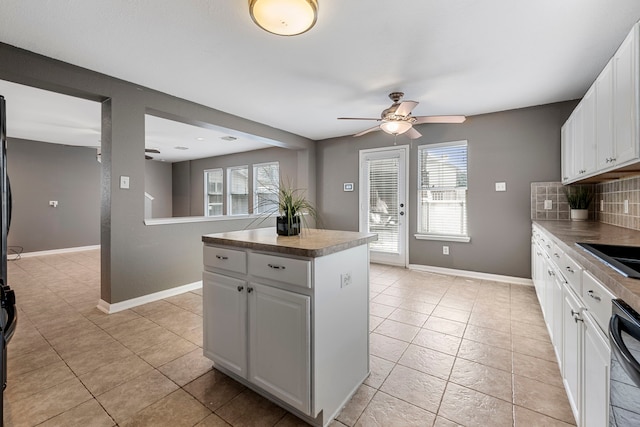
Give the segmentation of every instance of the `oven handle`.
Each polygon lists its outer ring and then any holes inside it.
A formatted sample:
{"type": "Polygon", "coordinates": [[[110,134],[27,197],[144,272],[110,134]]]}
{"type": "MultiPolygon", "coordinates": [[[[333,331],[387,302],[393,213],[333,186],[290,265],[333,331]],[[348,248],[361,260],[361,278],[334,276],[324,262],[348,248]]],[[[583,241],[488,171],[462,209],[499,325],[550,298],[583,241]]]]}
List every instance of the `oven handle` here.
{"type": "Polygon", "coordinates": [[[2,308],[6,309],[7,317],[6,323],[4,326],[4,332],[3,334],[5,342],[9,342],[14,334],[17,324],[17,312],[15,304],[15,292],[7,287],[3,287],[3,292],[2,308]]]}
{"type": "Polygon", "coordinates": [[[634,383],[640,387],[640,364],[631,353],[623,341],[621,333],[625,332],[635,339],[640,341],[640,328],[628,320],[613,313],[609,323],[609,335],[612,345],[612,349],[615,354],[618,361],[624,370],[634,382],[634,383]]]}

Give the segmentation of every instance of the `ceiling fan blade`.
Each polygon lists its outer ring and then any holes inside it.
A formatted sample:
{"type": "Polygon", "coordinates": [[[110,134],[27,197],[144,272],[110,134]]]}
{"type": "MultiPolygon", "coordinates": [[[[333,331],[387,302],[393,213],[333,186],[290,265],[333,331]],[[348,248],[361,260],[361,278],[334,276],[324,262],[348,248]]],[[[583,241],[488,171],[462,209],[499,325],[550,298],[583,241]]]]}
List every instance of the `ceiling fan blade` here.
{"type": "Polygon", "coordinates": [[[422,135],[422,134],[412,127],[412,128],[405,132],[404,135],[406,135],[411,139],[416,139],[421,137],[422,135]]]}
{"type": "Polygon", "coordinates": [[[432,123],[462,123],[466,120],[466,116],[418,116],[413,118],[416,118],[415,124],[432,123]]]}
{"type": "Polygon", "coordinates": [[[368,120],[381,121],[381,119],[379,118],[364,118],[346,117],[339,117],[338,120],[368,120]]]}
{"type": "Polygon", "coordinates": [[[398,107],[395,111],[395,115],[405,116],[409,115],[411,112],[419,103],[415,101],[403,101],[398,107]]]}
{"type": "Polygon", "coordinates": [[[160,154],[160,151],[157,149],[151,149],[145,148],[145,152],[147,153],[151,153],[160,154]]]}
{"type": "Polygon", "coordinates": [[[376,126],[363,131],[353,135],[353,137],[358,137],[373,131],[377,131],[381,129],[380,128],[379,126],[376,126]]]}

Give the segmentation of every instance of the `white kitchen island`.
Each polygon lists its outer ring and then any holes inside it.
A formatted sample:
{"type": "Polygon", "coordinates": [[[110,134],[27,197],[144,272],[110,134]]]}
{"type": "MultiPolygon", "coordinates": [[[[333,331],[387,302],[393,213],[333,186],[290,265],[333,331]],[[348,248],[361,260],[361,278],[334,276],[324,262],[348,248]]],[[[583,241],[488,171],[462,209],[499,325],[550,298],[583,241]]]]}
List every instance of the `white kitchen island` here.
{"type": "Polygon", "coordinates": [[[377,239],[375,234],[327,230],[304,230],[300,236],[277,236],[274,228],[204,235],[203,301],[204,307],[204,355],[214,361],[214,367],[313,425],[324,426],[329,424],[369,374],[369,336],[368,332],[369,310],[369,242],[377,239]]]}

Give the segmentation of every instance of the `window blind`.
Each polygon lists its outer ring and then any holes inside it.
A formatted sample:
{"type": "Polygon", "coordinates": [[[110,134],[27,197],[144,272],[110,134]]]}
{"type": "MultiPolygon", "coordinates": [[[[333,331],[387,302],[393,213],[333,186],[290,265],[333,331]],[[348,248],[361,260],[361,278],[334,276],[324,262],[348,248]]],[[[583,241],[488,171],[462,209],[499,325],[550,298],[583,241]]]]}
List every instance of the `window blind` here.
{"type": "Polygon", "coordinates": [[[418,147],[418,233],[423,234],[463,237],[467,236],[467,206],[466,202],[467,188],[467,141],[428,145],[418,147]]]}
{"type": "Polygon", "coordinates": [[[368,160],[369,200],[369,231],[378,234],[378,240],[370,243],[371,250],[388,253],[399,253],[398,198],[399,158],[368,160]]]}
{"type": "Polygon", "coordinates": [[[248,166],[228,168],[228,195],[229,214],[232,215],[248,214],[249,210],[248,207],[249,195],[248,186],[249,188],[248,175],[248,166]]]}
{"type": "Polygon", "coordinates": [[[205,170],[205,216],[219,216],[223,214],[223,170],[220,168],[218,169],[205,170]]]}
{"type": "Polygon", "coordinates": [[[253,168],[253,175],[254,181],[253,185],[254,193],[254,213],[260,214],[263,213],[277,213],[278,209],[279,175],[279,162],[270,162],[272,163],[256,164],[253,168]]]}

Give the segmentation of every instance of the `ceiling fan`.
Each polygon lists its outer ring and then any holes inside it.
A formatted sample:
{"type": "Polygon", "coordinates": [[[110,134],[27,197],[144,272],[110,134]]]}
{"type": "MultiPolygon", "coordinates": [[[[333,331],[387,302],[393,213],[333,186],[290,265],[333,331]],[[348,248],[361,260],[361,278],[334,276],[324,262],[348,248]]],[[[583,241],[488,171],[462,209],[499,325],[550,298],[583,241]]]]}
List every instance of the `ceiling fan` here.
{"type": "Polygon", "coordinates": [[[147,160],[151,160],[154,158],[146,153],[159,154],[160,154],[160,151],[157,149],[153,149],[145,148],[145,158],[147,160]]]}
{"type": "Polygon", "coordinates": [[[466,120],[466,116],[412,116],[411,112],[419,103],[415,101],[400,101],[405,94],[402,92],[391,92],[388,97],[394,102],[390,107],[382,111],[381,118],[365,118],[343,117],[337,118],[340,120],[372,120],[381,122],[379,125],[365,130],[352,136],[357,137],[373,131],[381,130],[392,135],[398,135],[405,134],[411,139],[416,139],[422,136],[417,130],[413,128],[413,125],[427,123],[462,123],[466,120]]]}

